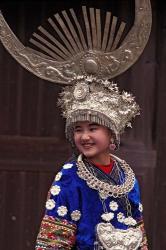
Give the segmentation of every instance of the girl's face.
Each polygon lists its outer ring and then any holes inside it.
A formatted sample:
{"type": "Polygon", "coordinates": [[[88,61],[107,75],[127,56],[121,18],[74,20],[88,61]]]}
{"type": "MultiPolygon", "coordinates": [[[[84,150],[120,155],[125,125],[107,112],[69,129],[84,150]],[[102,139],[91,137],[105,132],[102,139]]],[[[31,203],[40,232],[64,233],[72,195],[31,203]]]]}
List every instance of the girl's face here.
{"type": "Polygon", "coordinates": [[[109,148],[111,136],[110,130],[106,127],[100,125],[96,123],[86,121],[84,122],[76,122],[74,129],[74,141],[77,148],[80,152],[92,161],[97,161],[96,163],[101,161],[104,162],[104,158],[108,160],[109,154],[109,148]]]}

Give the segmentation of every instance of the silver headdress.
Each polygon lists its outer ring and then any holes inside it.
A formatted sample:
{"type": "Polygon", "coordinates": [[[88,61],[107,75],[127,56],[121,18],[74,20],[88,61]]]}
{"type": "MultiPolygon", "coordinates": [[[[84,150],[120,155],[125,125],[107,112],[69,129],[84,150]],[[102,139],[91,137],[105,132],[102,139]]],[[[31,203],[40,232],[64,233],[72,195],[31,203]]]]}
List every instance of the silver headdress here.
{"type": "Polygon", "coordinates": [[[126,126],[130,126],[130,122],[133,117],[139,113],[139,108],[132,95],[126,92],[120,93],[116,84],[108,80],[112,79],[125,71],[134,64],[142,53],[147,42],[150,34],[152,20],[150,0],[135,0],[135,18],[134,25],[124,39],[125,22],[118,22],[117,17],[113,16],[111,12],[107,12],[105,16],[104,31],[102,33],[102,20],[100,10],[92,8],[88,11],[84,5],[82,8],[84,32],[76,14],[72,8],[68,11],[62,11],[61,15],[56,13],[53,18],[49,18],[48,20],[52,33],[46,29],[40,26],[37,33],[34,33],[30,41],[35,46],[41,50],[39,51],[24,46],[15,36],[7,24],[2,14],[0,14],[0,38],[3,44],[12,56],[23,66],[34,74],[43,79],[63,85],[69,85],[64,88],[59,102],[63,110],[63,116],[67,119],[66,126],[67,137],[71,140],[72,134],[72,126],[74,122],[87,120],[96,122],[108,127],[113,131],[116,141],[119,142],[119,134],[123,131],[126,126]]]}
{"type": "Polygon", "coordinates": [[[69,140],[72,142],[73,134],[73,124],[77,121],[89,121],[94,122],[107,127],[111,129],[113,133],[116,145],[118,146],[119,142],[119,135],[124,129],[126,125],[131,126],[130,120],[136,115],[139,114],[139,107],[134,100],[134,97],[130,94],[124,91],[120,93],[116,84],[107,80],[97,79],[96,77],[88,76],[86,78],[83,76],[78,76],[72,80],[76,83],[71,86],[67,86],[61,94],[61,98],[59,99],[59,103],[63,110],[63,115],[66,119],[66,134],[69,140]]]}

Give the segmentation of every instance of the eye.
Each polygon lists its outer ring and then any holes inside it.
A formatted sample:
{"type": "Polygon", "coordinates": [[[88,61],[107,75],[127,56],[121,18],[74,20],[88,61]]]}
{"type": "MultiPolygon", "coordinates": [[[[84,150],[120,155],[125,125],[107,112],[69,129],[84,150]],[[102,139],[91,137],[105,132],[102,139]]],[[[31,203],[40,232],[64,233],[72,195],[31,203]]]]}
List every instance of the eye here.
{"type": "Polygon", "coordinates": [[[94,131],[98,129],[97,127],[92,127],[91,126],[90,131],[94,131]]]}
{"type": "Polygon", "coordinates": [[[75,128],[74,131],[75,132],[77,133],[83,131],[79,128],[75,128]]]}

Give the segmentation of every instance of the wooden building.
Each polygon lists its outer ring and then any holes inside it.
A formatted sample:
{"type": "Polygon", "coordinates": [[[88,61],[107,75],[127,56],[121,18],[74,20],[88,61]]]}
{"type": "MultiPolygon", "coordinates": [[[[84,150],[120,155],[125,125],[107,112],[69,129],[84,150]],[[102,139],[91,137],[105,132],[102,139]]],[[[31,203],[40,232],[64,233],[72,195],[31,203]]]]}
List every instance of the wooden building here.
{"type": "MultiPolygon", "coordinates": [[[[66,142],[64,134],[64,121],[60,114],[60,110],[56,106],[57,100],[61,87],[49,82],[39,79],[21,67],[8,53],[0,44],[0,191],[0,250],[33,250],[43,211],[48,189],[55,175],[63,162],[71,155],[70,145],[66,142]]],[[[153,12],[153,24],[150,39],[143,54],[133,67],[116,79],[121,89],[125,89],[133,93],[141,107],[141,117],[136,118],[132,130],[128,129],[122,137],[121,144],[121,150],[117,153],[128,161],[135,171],[140,182],[144,211],[145,224],[149,241],[149,250],[166,250],[166,204],[165,200],[166,194],[166,169],[165,165],[166,147],[166,5],[163,1],[151,0],[153,12]]],[[[132,24],[134,16],[133,9],[133,0],[111,0],[69,1],[65,0],[29,1],[17,1],[1,0],[0,8],[12,29],[23,43],[29,46],[28,41],[32,33],[42,22],[55,13],[72,7],[76,8],[84,4],[98,8],[111,9],[117,15],[121,14],[126,21],[132,24]]]]}

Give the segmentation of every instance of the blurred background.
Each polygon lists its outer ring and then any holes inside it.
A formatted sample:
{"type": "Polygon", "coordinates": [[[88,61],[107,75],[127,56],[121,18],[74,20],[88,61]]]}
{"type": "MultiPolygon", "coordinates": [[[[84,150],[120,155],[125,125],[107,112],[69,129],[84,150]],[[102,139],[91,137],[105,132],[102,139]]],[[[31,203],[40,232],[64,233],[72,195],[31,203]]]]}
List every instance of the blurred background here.
{"type": "MultiPolygon", "coordinates": [[[[71,155],[70,145],[66,142],[64,132],[65,122],[61,115],[60,109],[56,107],[57,100],[61,87],[57,85],[40,79],[28,72],[17,63],[0,44],[0,191],[0,250],[34,250],[35,242],[41,219],[43,215],[47,193],[55,175],[64,163],[71,155]]],[[[166,149],[166,3],[158,0],[151,0],[153,13],[153,25],[149,41],[142,55],[132,68],[118,77],[116,81],[120,89],[124,89],[133,93],[141,108],[141,116],[136,118],[132,129],[127,129],[121,139],[121,149],[116,153],[127,161],[134,170],[140,183],[144,212],[145,225],[148,236],[150,250],[165,250],[166,242],[166,169],[165,165],[166,149]]],[[[48,18],[65,9],[73,8],[79,10],[82,5],[109,10],[116,16],[120,16],[127,24],[127,30],[133,25],[134,17],[134,0],[106,0],[76,1],[70,0],[24,1],[17,1],[1,0],[0,9],[11,28],[24,45],[33,47],[28,41],[39,25],[44,24],[48,18]]]]}

